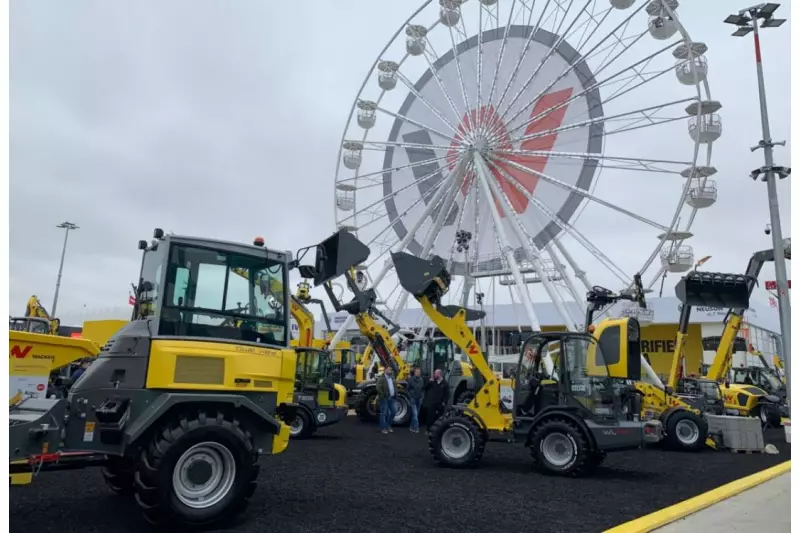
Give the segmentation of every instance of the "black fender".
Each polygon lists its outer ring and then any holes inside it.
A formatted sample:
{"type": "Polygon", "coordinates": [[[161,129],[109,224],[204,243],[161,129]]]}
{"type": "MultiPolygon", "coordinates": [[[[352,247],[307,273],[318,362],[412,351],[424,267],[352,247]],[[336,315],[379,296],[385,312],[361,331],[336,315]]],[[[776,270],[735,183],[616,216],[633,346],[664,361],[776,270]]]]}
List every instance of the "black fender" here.
{"type": "Polygon", "coordinates": [[[469,416],[484,433],[487,438],[489,433],[486,425],[477,412],[468,406],[466,405],[453,405],[445,411],[445,413],[441,416],[444,417],[449,413],[455,412],[461,415],[469,416]]]}
{"type": "Polygon", "coordinates": [[[317,425],[316,417],[312,409],[307,405],[299,403],[296,411],[303,411],[308,415],[310,422],[311,420],[312,427],[316,427],[317,425]]]}
{"type": "Polygon", "coordinates": [[[474,379],[470,376],[461,376],[454,387],[452,387],[453,392],[452,396],[454,402],[463,392],[470,390],[474,390],[474,379]]]}
{"type": "MultiPolygon", "coordinates": [[[[687,410],[685,407],[679,406],[672,406],[663,411],[659,417],[659,419],[663,425],[666,430],[668,420],[672,414],[678,411],[687,410]]],[[[689,411],[692,412],[694,411],[689,411]]],[[[701,416],[703,415],[698,415],[701,416]]]]}
{"type": "Polygon", "coordinates": [[[356,385],[355,389],[365,391],[376,387],[376,380],[374,379],[370,379],[360,382],[356,385]]]}
{"type": "MultiPolygon", "coordinates": [[[[237,394],[219,394],[211,395],[207,394],[166,392],[160,395],[149,405],[147,409],[138,415],[124,431],[124,441],[126,445],[134,443],[175,406],[186,404],[195,404],[214,405],[230,407],[248,412],[254,420],[258,422],[259,428],[266,433],[273,434],[279,434],[281,423],[245,396],[237,394]]],[[[295,410],[297,404],[292,404],[295,410]]]]}
{"type": "Polygon", "coordinates": [[[540,413],[536,413],[527,436],[525,445],[530,447],[533,434],[538,425],[544,421],[555,418],[564,418],[574,422],[587,439],[593,449],[597,449],[597,444],[591,432],[588,428],[584,420],[579,414],[579,408],[571,406],[552,406],[544,408],[540,413]]]}

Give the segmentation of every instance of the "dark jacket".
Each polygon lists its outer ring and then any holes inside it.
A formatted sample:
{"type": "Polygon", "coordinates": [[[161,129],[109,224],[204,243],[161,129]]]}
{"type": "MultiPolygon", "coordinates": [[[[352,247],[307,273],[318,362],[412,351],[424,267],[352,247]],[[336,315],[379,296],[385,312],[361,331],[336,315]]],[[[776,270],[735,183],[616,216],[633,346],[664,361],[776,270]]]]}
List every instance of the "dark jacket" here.
{"type": "Polygon", "coordinates": [[[442,379],[442,381],[438,383],[434,380],[427,383],[425,387],[424,404],[429,407],[446,406],[449,400],[449,386],[446,380],[442,379]]]}
{"type": "Polygon", "coordinates": [[[413,399],[420,400],[423,398],[424,394],[425,385],[421,376],[415,376],[413,375],[408,378],[406,388],[409,397],[413,399]]]}
{"type": "MultiPolygon", "coordinates": [[[[376,387],[378,395],[378,400],[383,400],[388,399],[390,394],[388,382],[385,374],[381,374],[377,379],[376,383],[376,387]]],[[[393,380],[394,396],[396,396],[398,387],[396,378],[393,374],[391,378],[393,380]]]]}

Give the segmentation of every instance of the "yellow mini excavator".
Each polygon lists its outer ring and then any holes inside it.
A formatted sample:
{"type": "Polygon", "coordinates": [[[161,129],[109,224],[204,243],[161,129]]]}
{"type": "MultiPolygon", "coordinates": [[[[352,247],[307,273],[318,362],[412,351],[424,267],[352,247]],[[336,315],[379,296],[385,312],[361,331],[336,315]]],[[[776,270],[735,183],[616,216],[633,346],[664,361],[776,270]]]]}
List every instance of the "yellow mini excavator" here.
{"type": "Polygon", "coordinates": [[[32,295],[29,299],[26,305],[25,313],[23,317],[10,317],[10,322],[9,327],[10,331],[20,331],[43,334],[48,334],[57,335],[59,330],[60,322],[58,319],[51,317],[36,295],[32,295]]]}

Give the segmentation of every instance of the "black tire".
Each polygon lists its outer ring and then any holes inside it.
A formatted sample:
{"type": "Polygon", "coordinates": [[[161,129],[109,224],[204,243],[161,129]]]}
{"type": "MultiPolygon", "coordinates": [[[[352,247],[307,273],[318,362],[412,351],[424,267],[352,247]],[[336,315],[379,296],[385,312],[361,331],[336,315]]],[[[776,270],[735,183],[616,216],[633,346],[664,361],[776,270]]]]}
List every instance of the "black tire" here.
{"type": "Polygon", "coordinates": [[[374,387],[360,394],[355,407],[356,414],[361,421],[374,423],[378,422],[380,413],[377,398],[377,391],[374,387]]]}
{"type": "Polygon", "coordinates": [[[606,452],[596,450],[591,452],[589,459],[585,468],[585,473],[592,473],[601,466],[607,455],[606,452]]]}
{"type": "Polygon", "coordinates": [[[392,422],[392,426],[406,426],[410,424],[411,418],[411,408],[409,399],[404,395],[398,395],[396,398],[396,415],[392,422]]]}
{"type": "Polygon", "coordinates": [[[777,428],[781,428],[781,417],[779,407],[775,404],[761,401],[756,407],[752,416],[758,417],[761,423],[762,427],[769,428],[767,427],[777,428]]]}
{"type": "Polygon", "coordinates": [[[465,468],[474,467],[481,459],[485,449],[486,435],[471,418],[456,412],[449,412],[439,418],[432,426],[428,435],[429,449],[435,461],[444,466],[455,468],[465,468]],[[463,443],[465,447],[463,454],[453,454],[452,450],[463,443]],[[448,448],[452,451],[447,453],[448,448]]]}
{"type": "Polygon", "coordinates": [[[295,419],[290,427],[290,438],[300,440],[310,437],[314,431],[314,422],[305,409],[299,408],[295,419]]]}
{"type": "MultiPolygon", "coordinates": [[[[184,413],[171,423],[161,427],[139,457],[134,477],[134,496],[146,520],[152,524],[175,524],[190,528],[205,526],[225,521],[244,510],[256,487],[256,482],[259,471],[258,456],[252,437],[245,427],[234,417],[226,417],[220,412],[184,413]],[[229,489],[223,493],[218,502],[205,508],[188,505],[177,496],[173,481],[174,471],[185,452],[199,445],[210,446],[222,458],[227,452],[229,460],[235,467],[229,489]]],[[[185,474],[187,478],[193,475],[190,468],[185,474]]],[[[205,468],[205,474],[210,475],[210,468],[205,468]]],[[[205,460],[206,467],[210,464],[205,460]]]]}
{"type": "Polygon", "coordinates": [[[466,390],[461,393],[455,400],[455,404],[460,405],[467,405],[473,400],[475,396],[475,392],[470,390],[466,390]]]}
{"type": "Polygon", "coordinates": [[[109,457],[106,465],[102,467],[101,472],[107,486],[116,494],[123,496],[133,495],[135,466],[132,461],[126,458],[118,457],[109,457]]]}
{"type": "Polygon", "coordinates": [[[688,452],[696,452],[702,450],[705,446],[706,440],[708,436],[708,424],[702,417],[684,409],[679,409],[670,414],[666,421],[666,434],[664,440],[664,444],[672,450],[688,452]]]}
{"type": "Polygon", "coordinates": [[[558,418],[545,420],[533,428],[530,443],[530,449],[536,467],[540,472],[551,475],[566,476],[574,476],[588,474],[599,464],[600,456],[594,452],[591,444],[579,426],[573,421],[558,418]],[[563,446],[564,450],[564,461],[556,461],[555,453],[560,452],[563,446]]]}

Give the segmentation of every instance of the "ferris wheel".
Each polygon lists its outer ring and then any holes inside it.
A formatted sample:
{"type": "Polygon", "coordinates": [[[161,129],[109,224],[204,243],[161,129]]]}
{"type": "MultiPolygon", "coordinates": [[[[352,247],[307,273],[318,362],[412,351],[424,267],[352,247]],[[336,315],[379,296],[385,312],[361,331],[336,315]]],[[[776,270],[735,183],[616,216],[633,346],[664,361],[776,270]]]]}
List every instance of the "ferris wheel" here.
{"type": "MultiPolygon", "coordinates": [[[[642,273],[651,288],[665,272],[687,272],[694,264],[691,227],[697,211],[715,204],[717,194],[711,161],[712,144],[722,133],[718,102],[712,99],[707,77],[706,44],[692,39],[678,17],[678,0],[428,0],[402,23],[371,65],[351,108],[340,146],[335,182],[336,228],[350,230],[373,250],[369,260],[359,266],[358,279],[375,287],[380,303],[398,319],[409,301],[393,272],[389,251],[406,250],[423,258],[435,254],[444,258],[461,284],[448,296],[462,305],[486,295],[488,282],[497,298],[522,303],[528,323],[535,331],[542,328],[532,301],[548,299],[571,330],[579,327],[586,291],[596,284],[620,290],[631,286],[634,273],[642,273]]],[[[645,324],[651,311],[630,309],[645,324]]]]}

